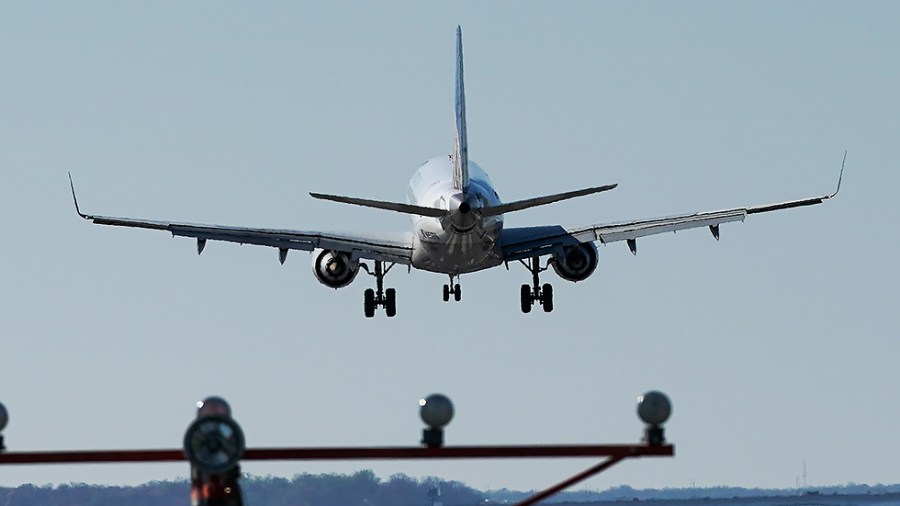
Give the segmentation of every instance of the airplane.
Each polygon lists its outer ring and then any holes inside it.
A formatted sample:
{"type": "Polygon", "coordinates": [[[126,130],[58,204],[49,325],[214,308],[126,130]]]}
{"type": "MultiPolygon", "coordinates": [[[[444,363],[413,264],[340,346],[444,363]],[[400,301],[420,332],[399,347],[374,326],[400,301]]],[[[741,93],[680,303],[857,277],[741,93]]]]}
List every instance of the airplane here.
{"type": "Polygon", "coordinates": [[[91,215],[81,212],[70,173],[70,185],[77,215],[96,224],[170,231],[171,235],[196,239],[198,254],[202,253],[208,241],[224,241],[278,248],[278,259],[283,265],[290,250],[311,251],[313,276],[323,285],[336,289],[348,286],[362,270],[375,278],[375,287],[364,290],[364,315],[370,319],[381,306],[388,318],[396,315],[396,289],[384,287],[384,277],[396,265],[449,275],[449,283],[443,285],[443,301],[461,301],[460,275],[518,261],[530,271],[532,283],[520,285],[520,311],[528,314],[536,304],[549,313],[555,308],[553,286],[549,283],[540,284],[540,274],[552,268],[560,278],[572,282],[584,281],[593,273],[598,263],[597,244],[625,241],[633,255],[637,253],[637,239],[645,236],[707,226],[715,239],[719,240],[720,224],[744,220],[747,215],[819,204],[836,196],[840,189],[846,153],[843,160],[836,190],[832,194],[765,205],[576,227],[555,225],[514,228],[503,227],[503,216],[509,213],[614,189],[618,185],[612,184],[503,203],[485,171],[468,156],[464,84],[462,31],[458,25],[456,35],[454,133],[453,152],[427,160],[410,178],[406,203],[384,201],[310,192],[312,198],[408,214],[412,223],[411,231],[396,233],[343,233],[206,225],[91,215]]]}

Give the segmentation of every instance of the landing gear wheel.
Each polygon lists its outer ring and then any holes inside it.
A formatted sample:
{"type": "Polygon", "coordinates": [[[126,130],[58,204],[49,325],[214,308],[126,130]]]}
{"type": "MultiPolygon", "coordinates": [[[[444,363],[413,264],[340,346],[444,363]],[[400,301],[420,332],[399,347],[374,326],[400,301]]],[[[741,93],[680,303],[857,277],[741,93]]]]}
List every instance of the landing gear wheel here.
{"type": "Polygon", "coordinates": [[[384,289],[384,277],[395,264],[389,264],[386,269],[382,261],[376,260],[374,267],[374,272],[370,271],[366,263],[360,263],[360,267],[367,273],[376,278],[376,289],[366,289],[364,293],[364,311],[367,318],[373,318],[376,310],[380,306],[384,308],[387,316],[392,317],[396,315],[396,290],[392,288],[384,289]]]}
{"type": "Polygon", "coordinates": [[[521,309],[523,313],[529,313],[532,308],[532,298],[531,289],[528,284],[521,285],[520,294],[521,309]]]}
{"type": "Polygon", "coordinates": [[[396,290],[393,288],[389,288],[385,290],[385,296],[384,305],[387,318],[388,317],[394,317],[396,314],[396,290]]]}
{"type": "Polygon", "coordinates": [[[449,285],[445,284],[443,286],[443,298],[444,302],[448,302],[450,297],[450,292],[449,285]]]}
{"type": "Polygon", "coordinates": [[[542,288],[542,292],[541,299],[544,312],[548,313],[553,311],[553,288],[551,284],[545,283],[542,288]]]}
{"type": "Polygon", "coordinates": [[[523,313],[529,313],[535,303],[540,303],[545,313],[552,312],[554,307],[553,300],[553,290],[552,285],[548,283],[540,284],[539,277],[540,273],[549,269],[550,261],[548,261],[546,267],[541,267],[540,261],[539,257],[533,257],[528,260],[519,260],[521,264],[527,268],[531,273],[532,277],[532,285],[524,284],[521,287],[521,308],[523,313]]]}
{"type": "Polygon", "coordinates": [[[461,291],[460,286],[459,284],[455,284],[454,289],[454,299],[457,303],[461,300],[461,291]]]}
{"type": "Polygon", "coordinates": [[[366,317],[370,318],[374,317],[376,306],[375,297],[375,293],[373,289],[366,289],[364,293],[364,312],[366,317]]]}

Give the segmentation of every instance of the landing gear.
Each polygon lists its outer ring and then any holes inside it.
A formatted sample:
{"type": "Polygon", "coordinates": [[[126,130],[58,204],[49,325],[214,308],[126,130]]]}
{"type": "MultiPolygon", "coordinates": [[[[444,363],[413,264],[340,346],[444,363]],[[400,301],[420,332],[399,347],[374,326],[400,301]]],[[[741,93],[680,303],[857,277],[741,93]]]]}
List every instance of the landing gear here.
{"type": "Polygon", "coordinates": [[[394,317],[396,314],[396,290],[393,288],[389,288],[385,290],[385,298],[384,302],[385,312],[387,317],[394,317]]]}
{"type": "MultiPolygon", "coordinates": [[[[455,301],[458,302],[461,300],[461,290],[460,285],[458,282],[454,284],[454,277],[452,274],[450,277],[450,284],[443,284],[443,300],[447,303],[450,299],[450,295],[452,294],[455,301]]],[[[458,280],[458,275],[456,277],[458,280]]]]}
{"type": "Polygon", "coordinates": [[[521,309],[523,313],[530,313],[532,308],[533,300],[531,288],[528,284],[523,284],[520,291],[521,293],[521,309]]]}
{"type": "Polygon", "coordinates": [[[360,266],[369,274],[376,278],[376,289],[366,289],[364,293],[364,313],[367,318],[373,317],[378,306],[384,307],[387,318],[396,316],[396,290],[393,288],[383,289],[383,278],[395,264],[389,264],[385,269],[382,261],[375,260],[375,272],[370,272],[366,264],[360,266]]]}
{"type": "Polygon", "coordinates": [[[365,290],[364,295],[364,312],[366,317],[369,318],[374,317],[375,311],[376,309],[375,292],[372,288],[365,290]]]}
{"type": "Polygon", "coordinates": [[[552,312],[553,308],[553,289],[552,285],[548,283],[544,283],[542,287],[541,300],[542,305],[545,312],[552,312]]]}
{"type": "Polygon", "coordinates": [[[521,309],[523,313],[529,313],[536,302],[542,305],[544,312],[551,312],[553,309],[553,288],[551,284],[547,283],[540,285],[539,276],[540,272],[546,271],[548,267],[540,267],[540,262],[538,257],[534,257],[527,261],[521,259],[520,262],[532,272],[532,285],[522,284],[520,291],[520,299],[521,309]]]}

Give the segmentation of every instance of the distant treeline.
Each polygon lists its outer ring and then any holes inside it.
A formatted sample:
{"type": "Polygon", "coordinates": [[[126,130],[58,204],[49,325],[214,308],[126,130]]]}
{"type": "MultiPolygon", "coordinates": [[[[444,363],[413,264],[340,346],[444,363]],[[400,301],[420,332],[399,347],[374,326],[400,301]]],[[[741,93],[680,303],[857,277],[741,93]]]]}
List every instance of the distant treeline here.
{"type": "MultiPolygon", "coordinates": [[[[879,484],[873,485],[850,483],[845,485],[786,489],[772,489],[733,487],[725,486],[651,489],[635,489],[626,485],[614,487],[603,491],[581,490],[561,493],[546,502],[590,503],[601,502],[669,500],[674,501],[744,499],[750,498],[830,496],[834,495],[847,496],[879,496],[900,494],[900,484],[885,485],[879,484]]],[[[484,493],[490,501],[497,503],[515,503],[529,496],[533,492],[516,491],[501,489],[484,493]]]]}
{"type": "MultiPolygon", "coordinates": [[[[372,471],[366,470],[351,475],[331,474],[300,474],[292,478],[244,476],[240,481],[246,506],[430,506],[432,499],[445,505],[475,505],[485,501],[485,494],[457,482],[439,480],[435,478],[416,479],[400,474],[392,476],[387,480],[381,480],[372,471]]],[[[26,485],[15,488],[0,488],[0,506],[40,506],[57,505],[80,506],[169,506],[189,503],[190,484],[186,481],[173,482],[153,482],[133,487],[80,484],[67,484],[54,487],[26,485]]]]}
{"type": "MultiPolygon", "coordinates": [[[[400,473],[384,481],[367,469],[350,475],[334,474],[300,474],[292,478],[244,476],[241,481],[246,506],[431,506],[433,502],[448,506],[468,506],[513,503],[528,496],[531,492],[502,489],[482,492],[455,481],[444,481],[437,478],[416,479],[400,473]]],[[[0,488],[0,506],[37,506],[58,505],[81,506],[168,506],[189,503],[189,484],[185,481],[153,482],[133,487],[74,484],[51,486],[24,485],[14,488],[0,488]]],[[[751,489],[732,487],[657,489],[638,490],[623,485],[603,491],[585,491],[563,492],[547,502],[599,502],[659,500],[728,499],[760,497],[824,495],[867,495],[900,494],[900,485],[858,485],[853,483],[844,486],[818,487],[813,491],[797,489],[751,489]]]]}

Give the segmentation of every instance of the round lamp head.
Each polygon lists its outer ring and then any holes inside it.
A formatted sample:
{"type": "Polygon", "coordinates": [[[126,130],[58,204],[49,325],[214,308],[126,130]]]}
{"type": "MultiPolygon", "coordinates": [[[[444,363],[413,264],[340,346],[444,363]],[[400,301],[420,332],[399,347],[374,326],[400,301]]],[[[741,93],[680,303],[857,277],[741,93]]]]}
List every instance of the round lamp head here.
{"type": "Polygon", "coordinates": [[[231,408],[227,401],[220,397],[216,396],[210,396],[202,400],[197,402],[197,417],[200,417],[212,415],[218,415],[226,417],[231,417],[231,408]]]}
{"type": "Polygon", "coordinates": [[[184,440],[184,452],[193,465],[203,471],[213,473],[222,472],[236,465],[242,456],[245,448],[244,436],[239,426],[232,418],[220,415],[208,415],[198,418],[188,427],[184,440]]]}
{"type": "Polygon", "coordinates": [[[670,400],[664,393],[657,391],[650,391],[638,397],[637,412],[639,417],[646,423],[650,425],[659,425],[665,422],[670,417],[672,410],[672,406],[670,400]]]}
{"type": "Polygon", "coordinates": [[[2,431],[6,426],[8,422],[9,418],[8,413],[4,405],[0,402],[0,431],[2,431]]]}
{"type": "Polygon", "coordinates": [[[451,421],[454,414],[453,404],[447,396],[440,394],[433,394],[419,401],[420,407],[420,415],[425,424],[433,428],[442,428],[447,425],[451,421]]]}

